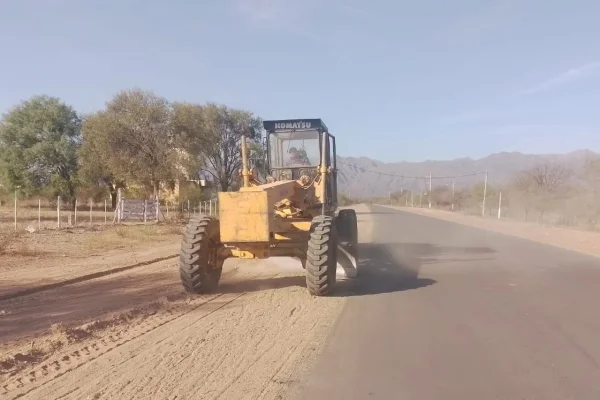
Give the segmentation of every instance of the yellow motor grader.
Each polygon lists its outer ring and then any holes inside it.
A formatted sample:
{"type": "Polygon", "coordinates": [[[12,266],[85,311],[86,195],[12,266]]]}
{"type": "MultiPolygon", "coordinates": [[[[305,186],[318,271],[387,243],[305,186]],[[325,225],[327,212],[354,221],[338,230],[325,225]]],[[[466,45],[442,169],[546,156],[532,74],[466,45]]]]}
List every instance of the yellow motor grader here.
{"type": "Polygon", "coordinates": [[[335,284],[337,267],[339,258],[348,277],[356,277],[358,253],[357,248],[358,237],[356,212],[350,208],[337,211],[336,141],[321,119],[304,119],[300,120],[275,120],[262,122],[266,131],[267,163],[267,178],[261,183],[248,165],[248,151],[246,138],[242,137],[242,163],[241,176],[243,184],[239,191],[218,193],[218,218],[213,216],[202,216],[191,219],[187,225],[182,241],[180,259],[180,274],[183,286],[188,292],[201,293],[212,291],[218,286],[224,261],[228,258],[262,259],[276,256],[293,257],[300,260],[305,271],[307,288],[310,294],[320,296],[329,294],[335,284]]]}

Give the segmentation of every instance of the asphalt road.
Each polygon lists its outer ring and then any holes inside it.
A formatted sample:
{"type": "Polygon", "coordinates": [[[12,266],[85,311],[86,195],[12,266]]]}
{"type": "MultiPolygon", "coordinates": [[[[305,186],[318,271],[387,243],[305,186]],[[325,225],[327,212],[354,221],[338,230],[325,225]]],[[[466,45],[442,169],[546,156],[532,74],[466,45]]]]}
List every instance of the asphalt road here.
{"type": "Polygon", "coordinates": [[[289,398],[320,399],[442,399],[446,400],[527,399],[600,399],[600,259],[595,258],[524,240],[382,207],[373,207],[369,216],[359,214],[359,218],[372,218],[375,224],[371,243],[361,243],[361,276],[352,284],[340,287],[352,296],[326,346],[326,350],[309,376],[294,387],[289,398]]]}

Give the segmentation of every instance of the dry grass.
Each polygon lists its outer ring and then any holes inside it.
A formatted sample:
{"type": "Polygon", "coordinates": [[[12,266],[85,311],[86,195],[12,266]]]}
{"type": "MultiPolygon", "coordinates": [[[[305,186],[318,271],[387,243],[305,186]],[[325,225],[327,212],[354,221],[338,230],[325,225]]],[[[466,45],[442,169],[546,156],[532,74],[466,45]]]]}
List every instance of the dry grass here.
{"type": "Polygon", "coordinates": [[[79,259],[91,256],[105,255],[115,250],[126,250],[131,253],[151,247],[155,244],[163,244],[178,241],[183,231],[183,223],[155,223],[128,225],[106,225],[71,227],[59,230],[45,230],[32,233],[25,231],[20,232],[0,231],[0,267],[18,267],[32,262],[41,263],[52,263],[51,258],[69,259],[79,259]]]}
{"type": "Polygon", "coordinates": [[[15,232],[4,233],[0,232],[0,256],[12,256],[35,257],[42,255],[43,251],[32,245],[25,240],[23,235],[15,232]]]}
{"type": "Polygon", "coordinates": [[[17,234],[12,234],[8,233],[6,234],[0,235],[0,255],[4,255],[8,254],[11,248],[11,247],[15,240],[15,236],[17,236],[17,234]]]}
{"type": "Polygon", "coordinates": [[[119,248],[126,248],[134,246],[167,240],[176,235],[181,235],[183,231],[182,225],[176,224],[149,224],[147,225],[132,225],[116,226],[111,229],[106,229],[93,236],[89,236],[82,244],[84,249],[94,252],[119,248]]]}

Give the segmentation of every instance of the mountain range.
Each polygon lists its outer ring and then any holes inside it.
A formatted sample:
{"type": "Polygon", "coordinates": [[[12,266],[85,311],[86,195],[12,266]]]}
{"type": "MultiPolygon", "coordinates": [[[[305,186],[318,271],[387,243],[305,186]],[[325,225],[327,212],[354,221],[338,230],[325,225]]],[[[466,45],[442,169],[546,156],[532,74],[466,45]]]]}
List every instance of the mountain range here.
{"type": "Polygon", "coordinates": [[[433,177],[431,186],[442,185],[451,185],[453,179],[456,187],[463,187],[484,181],[486,170],[488,174],[488,184],[493,185],[500,185],[508,183],[520,171],[525,170],[544,163],[557,163],[577,173],[582,171],[587,161],[599,157],[599,153],[585,149],[563,154],[525,154],[518,152],[499,152],[480,159],[464,158],[438,161],[430,160],[419,162],[406,162],[386,163],[364,157],[337,157],[339,191],[351,197],[362,199],[384,196],[402,190],[415,190],[426,189],[429,184],[429,173],[433,177]]]}

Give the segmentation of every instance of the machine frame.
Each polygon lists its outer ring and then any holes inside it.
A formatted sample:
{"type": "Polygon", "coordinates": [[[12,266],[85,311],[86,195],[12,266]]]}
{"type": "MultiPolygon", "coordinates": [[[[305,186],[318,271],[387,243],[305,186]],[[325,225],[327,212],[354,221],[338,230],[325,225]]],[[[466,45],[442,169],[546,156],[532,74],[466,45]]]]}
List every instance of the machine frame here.
{"type": "Polygon", "coordinates": [[[300,260],[305,270],[308,291],[314,295],[327,295],[335,284],[339,250],[350,259],[356,271],[357,261],[357,222],[354,210],[342,210],[336,216],[337,200],[336,140],[320,119],[264,121],[263,125],[266,133],[268,182],[257,181],[248,166],[248,153],[246,138],[242,136],[242,166],[241,175],[243,186],[236,192],[219,192],[219,219],[211,216],[204,216],[190,220],[183,238],[180,262],[180,273],[183,285],[190,292],[200,293],[212,290],[218,285],[224,260],[228,258],[262,259],[272,257],[293,257],[300,260]],[[272,164],[271,135],[289,133],[290,137],[308,131],[318,131],[319,154],[320,158],[318,166],[284,166],[272,164]],[[291,179],[278,180],[273,176],[284,170],[291,170],[291,179]],[[309,169],[315,174],[306,174],[309,169]]]}

